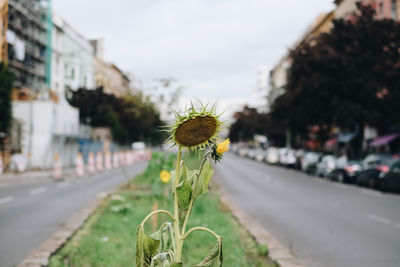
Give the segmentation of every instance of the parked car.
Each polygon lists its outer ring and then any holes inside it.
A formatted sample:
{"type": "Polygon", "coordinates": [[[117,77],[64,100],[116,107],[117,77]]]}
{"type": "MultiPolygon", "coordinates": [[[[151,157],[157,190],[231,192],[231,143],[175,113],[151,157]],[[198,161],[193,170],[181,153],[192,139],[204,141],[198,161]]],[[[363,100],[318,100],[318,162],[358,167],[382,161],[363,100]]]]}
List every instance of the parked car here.
{"type": "Polygon", "coordinates": [[[301,162],[301,167],[302,171],[303,171],[310,174],[315,174],[316,169],[316,165],[319,160],[321,156],[321,154],[320,153],[312,152],[308,152],[306,153],[305,153],[301,162]]]}
{"type": "Polygon", "coordinates": [[[391,165],[396,159],[391,155],[381,155],[374,154],[366,156],[362,163],[362,171],[357,175],[356,180],[356,184],[366,186],[372,188],[380,188],[382,179],[385,174],[389,171],[391,165]]]}
{"type": "Polygon", "coordinates": [[[382,175],[381,188],[382,191],[400,191],[400,160],[397,160],[391,164],[389,171],[385,174],[380,174],[382,175]]]}
{"type": "Polygon", "coordinates": [[[257,152],[257,148],[253,147],[249,147],[247,151],[247,155],[246,156],[251,159],[255,159],[255,157],[257,152]]]}
{"type": "Polygon", "coordinates": [[[294,166],[296,163],[295,151],[292,149],[287,148],[285,149],[279,150],[281,151],[279,152],[283,154],[280,154],[280,164],[287,167],[294,167],[294,166]]]}
{"type": "Polygon", "coordinates": [[[275,147],[269,147],[266,152],[266,156],[265,161],[270,164],[275,164],[279,163],[279,152],[277,148],[275,147]]]}
{"type": "Polygon", "coordinates": [[[332,155],[326,155],[321,158],[321,159],[316,165],[316,175],[321,177],[330,178],[333,171],[334,171],[337,158],[332,155]]]}
{"type": "Polygon", "coordinates": [[[337,181],[343,183],[354,183],[356,179],[356,177],[361,170],[362,161],[360,160],[350,160],[345,156],[341,156],[336,160],[335,169],[334,169],[330,178],[335,181],[337,181]]]}
{"type": "Polygon", "coordinates": [[[256,160],[260,162],[264,161],[266,157],[266,150],[260,149],[258,150],[257,151],[255,156],[255,160],[256,160]]]}

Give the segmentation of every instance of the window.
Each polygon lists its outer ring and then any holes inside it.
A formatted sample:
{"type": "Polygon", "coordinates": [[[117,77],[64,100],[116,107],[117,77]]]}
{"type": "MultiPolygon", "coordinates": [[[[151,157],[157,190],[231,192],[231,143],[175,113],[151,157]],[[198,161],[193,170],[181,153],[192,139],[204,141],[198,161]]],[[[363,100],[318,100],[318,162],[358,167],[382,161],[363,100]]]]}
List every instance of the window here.
{"type": "Polygon", "coordinates": [[[398,19],[397,18],[397,0],[391,0],[391,18],[394,20],[398,19]]]}
{"type": "Polygon", "coordinates": [[[379,9],[380,17],[383,18],[384,16],[384,5],[382,1],[379,5],[379,9]]]}

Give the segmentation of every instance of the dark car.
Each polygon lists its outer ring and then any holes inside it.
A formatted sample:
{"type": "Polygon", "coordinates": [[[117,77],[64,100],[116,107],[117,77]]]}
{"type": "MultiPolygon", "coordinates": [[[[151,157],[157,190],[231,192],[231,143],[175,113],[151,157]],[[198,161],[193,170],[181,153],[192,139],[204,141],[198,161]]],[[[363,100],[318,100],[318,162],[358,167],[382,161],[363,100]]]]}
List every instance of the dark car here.
{"type": "Polygon", "coordinates": [[[362,169],[361,164],[361,160],[348,160],[346,156],[341,156],[343,157],[338,158],[335,165],[335,169],[333,170],[331,175],[330,178],[335,181],[337,181],[341,183],[354,183],[356,179],[355,179],[358,174],[361,170],[362,169]]]}
{"type": "Polygon", "coordinates": [[[363,161],[362,165],[363,169],[356,177],[356,183],[359,185],[366,186],[372,188],[380,188],[382,179],[385,174],[389,171],[391,165],[395,160],[394,156],[388,155],[379,155],[373,154],[367,156],[363,161]]]}
{"type": "Polygon", "coordinates": [[[382,175],[381,188],[382,191],[396,191],[396,192],[400,191],[400,160],[396,160],[391,166],[389,170],[386,174],[380,174],[382,175]]]}

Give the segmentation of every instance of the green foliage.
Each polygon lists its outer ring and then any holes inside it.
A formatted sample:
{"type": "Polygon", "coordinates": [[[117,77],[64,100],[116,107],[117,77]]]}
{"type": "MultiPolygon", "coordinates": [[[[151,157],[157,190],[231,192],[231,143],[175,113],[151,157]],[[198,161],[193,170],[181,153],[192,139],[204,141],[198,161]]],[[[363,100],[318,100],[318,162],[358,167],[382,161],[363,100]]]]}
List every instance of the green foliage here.
{"type": "Polygon", "coordinates": [[[279,97],[272,106],[272,116],[275,122],[284,120],[291,131],[303,131],[306,126],[315,125],[326,126],[327,132],[333,125],[344,129],[351,130],[362,129],[365,124],[374,126],[382,131],[386,131],[396,122],[400,122],[400,70],[399,66],[400,56],[398,52],[400,48],[400,23],[392,20],[375,20],[374,15],[374,10],[366,5],[359,5],[359,13],[351,20],[335,20],[333,28],[330,33],[322,34],[312,40],[301,45],[295,50],[291,52],[292,65],[288,73],[288,82],[285,94],[279,97]]]}
{"type": "Polygon", "coordinates": [[[136,266],[145,267],[150,267],[153,258],[157,253],[158,247],[159,249],[160,240],[157,240],[149,236],[144,233],[143,225],[141,223],[138,227],[137,232],[136,256],[136,266]]]}
{"type": "Polygon", "coordinates": [[[4,133],[8,132],[9,128],[11,124],[12,116],[11,98],[11,94],[13,86],[14,75],[10,72],[8,68],[4,63],[0,63],[0,132],[4,132],[4,133]]]}
{"type": "Polygon", "coordinates": [[[197,267],[218,267],[222,266],[223,260],[222,240],[220,239],[219,238],[215,246],[211,249],[207,255],[200,263],[195,266],[197,267]]]}
{"type": "Polygon", "coordinates": [[[82,89],[72,92],[72,96],[68,101],[80,110],[80,120],[85,123],[89,123],[92,127],[110,127],[113,137],[119,144],[127,144],[141,140],[153,144],[161,144],[166,137],[162,132],[153,130],[164,125],[160,118],[159,112],[154,104],[140,92],[132,95],[127,95],[121,98],[117,98],[116,96],[104,93],[102,87],[95,90],[82,89]]]}

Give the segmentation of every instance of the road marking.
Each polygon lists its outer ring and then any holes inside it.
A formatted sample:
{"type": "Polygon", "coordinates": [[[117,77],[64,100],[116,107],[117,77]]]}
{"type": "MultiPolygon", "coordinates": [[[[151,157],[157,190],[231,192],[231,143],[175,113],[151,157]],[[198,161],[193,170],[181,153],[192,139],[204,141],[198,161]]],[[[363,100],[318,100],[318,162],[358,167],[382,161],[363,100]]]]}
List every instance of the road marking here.
{"type": "Polygon", "coordinates": [[[48,190],[47,187],[43,187],[45,186],[41,187],[30,190],[30,194],[33,195],[35,195],[46,192],[48,190]]]}
{"type": "Polygon", "coordinates": [[[0,204],[4,204],[10,202],[14,200],[14,198],[10,196],[2,198],[0,198],[0,204]]]}
{"type": "Polygon", "coordinates": [[[370,219],[374,221],[389,225],[389,223],[390,225],[392,221],[389,219],[379,216],[373,214],[369,214],[368,217],[370,219]]]}
{"type": "Polygon", "coordinates": [[[69,186],[71,184],[67,181],[63,182],[57,185],[57,187],[61,188],[69,186]]]}

